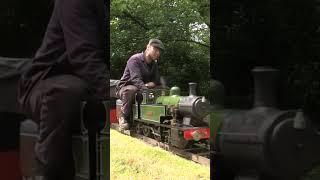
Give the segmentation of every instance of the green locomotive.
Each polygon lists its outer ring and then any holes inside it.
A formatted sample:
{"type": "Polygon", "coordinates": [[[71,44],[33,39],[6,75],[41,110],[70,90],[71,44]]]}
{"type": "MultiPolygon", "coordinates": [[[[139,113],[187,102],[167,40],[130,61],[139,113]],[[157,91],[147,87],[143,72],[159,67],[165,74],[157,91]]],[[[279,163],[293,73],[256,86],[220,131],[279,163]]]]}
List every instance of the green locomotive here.
{"type": "MultiPolygon", "coordinates": [[[[132,122],[136,132],[145,136],[151,137],[161,142],[165,142],[173,146],[183,149],[192,145],[201,144],[208,146],[209,136],[210,138],[210,132],[208,118],[210,104],[204,96],[196,96],[196,83],[189,83],[189,96],[180,96],[180,87],[172,87],[169,92],[167,89],[151,89],[145,90],[139,93],[138,94],[136,100],[133,110],[132,122]]],[[[117,100],[117,116],[119,117],[121,102],[121,100],[117,100]]]]}

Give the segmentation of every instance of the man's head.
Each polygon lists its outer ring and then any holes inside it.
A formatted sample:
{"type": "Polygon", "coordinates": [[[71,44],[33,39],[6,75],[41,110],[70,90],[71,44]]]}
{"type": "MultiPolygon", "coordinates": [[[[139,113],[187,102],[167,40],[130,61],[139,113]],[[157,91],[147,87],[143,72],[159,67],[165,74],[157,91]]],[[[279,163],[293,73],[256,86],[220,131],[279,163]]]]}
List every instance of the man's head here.
{"type": "Polygon", "coordinates": [[[148,44],[146,50],[147,63],[151,63],[151,62],[159,59],[161,52],[162,51],[164,50],[164,46],[162,42],[158,39],[150,39],[148,44]]]}

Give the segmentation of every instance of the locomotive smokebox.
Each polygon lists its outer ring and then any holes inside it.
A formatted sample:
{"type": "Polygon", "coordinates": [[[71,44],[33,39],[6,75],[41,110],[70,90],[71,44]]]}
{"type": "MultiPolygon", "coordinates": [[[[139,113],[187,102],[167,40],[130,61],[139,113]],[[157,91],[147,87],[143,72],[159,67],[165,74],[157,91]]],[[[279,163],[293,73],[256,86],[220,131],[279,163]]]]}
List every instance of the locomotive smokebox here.
{"type": "Polygon", "coordinates": [[[181,96],[180,99],[178,106],[180,115],[190,118],[191,118],[191,122],[185,125],[202,126],[206,126],[208,122],[204,122],[203,119],[209,112],[209,102],[202,96],[197,96],[196,93],[196,87],[197,83],[191,83],[193,82],[189,83],[189,96],[181,96]]]}
{"type": "Polygon", "coordinates": [[[260,106],[269,107],[276,107],[277,105],[276,98],[276,94],[278,87],[277,88],[278,78],[278,70],[270,67],[265,67],[261,66],[263,67],[255,67],[252,71],[252,73],[254,77],[254,91],[255,89],[254,95],[254,99],[255,99],[254,103],[254,107],[262,107],[260,106]]]}

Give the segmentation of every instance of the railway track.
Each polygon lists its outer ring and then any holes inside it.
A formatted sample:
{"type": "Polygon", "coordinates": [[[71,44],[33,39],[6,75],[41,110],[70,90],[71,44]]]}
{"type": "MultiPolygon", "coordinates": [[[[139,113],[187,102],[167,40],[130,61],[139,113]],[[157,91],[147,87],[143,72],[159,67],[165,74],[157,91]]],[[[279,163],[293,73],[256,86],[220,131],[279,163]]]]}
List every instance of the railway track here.
{"type": "Polygon", "coordinates": [[[191,160],[202,165],[210,166],[209,152],[207,149],[199,147],[195,148],[185,149],[179,149],[175,147],[169,145],[165,143],[159,142],[157,140],[138,134],[133,131],[128,130],[124,130],[124,131],[119,129],[118,124],[111,124],[111,128],[116,130],[122,133],[141,140],[146,143],[152,146],[159,147],[175,154],[186,159],[191,160]]]}

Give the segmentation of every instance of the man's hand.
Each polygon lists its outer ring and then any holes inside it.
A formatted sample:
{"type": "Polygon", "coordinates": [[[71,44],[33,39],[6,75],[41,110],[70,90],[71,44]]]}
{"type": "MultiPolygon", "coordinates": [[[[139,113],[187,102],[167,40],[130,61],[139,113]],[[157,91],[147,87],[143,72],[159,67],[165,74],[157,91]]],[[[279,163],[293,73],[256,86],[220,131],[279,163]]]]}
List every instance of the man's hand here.
{"type": "Polygon", "coordinates": [[[153,82],[149,82],[144,85],[149,89],[153,88],[157,85],[153,82]]]}

